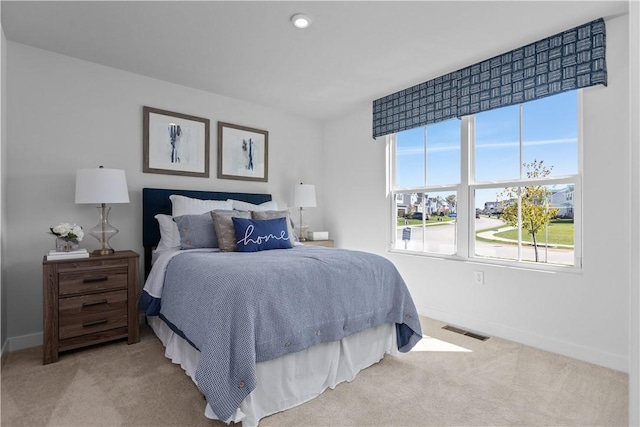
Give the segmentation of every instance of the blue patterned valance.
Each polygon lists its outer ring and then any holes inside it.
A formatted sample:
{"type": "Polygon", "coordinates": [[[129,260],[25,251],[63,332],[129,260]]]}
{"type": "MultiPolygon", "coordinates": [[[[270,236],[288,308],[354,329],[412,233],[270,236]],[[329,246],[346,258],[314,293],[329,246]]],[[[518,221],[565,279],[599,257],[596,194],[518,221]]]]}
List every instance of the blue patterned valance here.
{"type": "Polygon", "coordinates": [[[603,19],[599,19],[514,50],[379,99],[373,102],[373,137],[377,137],[453,118],[520,103],[567,91],[599,84],[607,85],[605,50],[605,24],[603,19]]]}
{"type": "Polygon", "coordinates": [[[458,77],[458,72],[445,75],[376,100],[373,104],[374,116],[374,137],[422,126],[426,123],[433,123],[457,117],[457,93],[456,88],[458,77]]]}

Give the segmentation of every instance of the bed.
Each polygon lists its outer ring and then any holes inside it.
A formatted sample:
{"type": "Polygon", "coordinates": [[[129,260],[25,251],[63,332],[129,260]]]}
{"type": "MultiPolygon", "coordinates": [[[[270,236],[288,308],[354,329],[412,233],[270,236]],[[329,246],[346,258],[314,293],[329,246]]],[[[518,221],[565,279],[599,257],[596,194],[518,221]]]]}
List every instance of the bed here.
{"type": "Polygon", "coordinates": [[[378,362],[387,354],[409,351],[422,337],[418,314],[402,279],[393,265],[385,258],[363,252],[303,245],[296,242],[286,212],[278,211],[269,194],[234,193],[144,188],[143,193],[143,243],[145,251],[145,285],[138,305],[147,315],[147,321],[165,347],[165,355],[184,369],[206,397],[205,417],[226,422],[242,422],[244,427],[257,426],[261,418],[302,404],[345,381],[352,381],[360,370],[378,362]],[[168,231],[159,220],[174,217],[182,246],[165,247],[163,240],[168,231]],[[229,238],[221,224],[232,216],[236,234],[232,236],[238,247],[234,250],[227,248],[229,238]],[[201,205],[201,211],[215,206],[212,212],[189,213],[177,204],[180,199],[201,205]],[[211,228],[206,219],[213,221],[216,242],[196,244],[211,228]],[[267,227],[269,238],[262,239],[249,232],[267,227]],[[259,247],[248,250],[239,245],[257,243],[259,247]]]}

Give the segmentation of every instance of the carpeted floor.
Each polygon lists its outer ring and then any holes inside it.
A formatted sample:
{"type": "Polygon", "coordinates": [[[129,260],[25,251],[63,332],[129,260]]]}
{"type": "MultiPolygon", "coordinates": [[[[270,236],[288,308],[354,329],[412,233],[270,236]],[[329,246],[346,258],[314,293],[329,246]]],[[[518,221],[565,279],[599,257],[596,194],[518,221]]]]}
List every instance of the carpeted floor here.
{"type": "MultiPolygon", "coordinates": [[[[263,419],[259,426],[489,426],[543,425],[548,426],[622,426],[628,424],[628,375],[496,338],[482,341],[441,329],[442,323],[423,317],[423,331],[427,336],[413,352],[395,357],[387,356],[379,363],[361,372],[353,382],[340,384],[335,390],[328,390],[316,399],[298,407],[263,419]]],[[[12,352],[3,357],[1,376],[1,426],[220,426],[224,424],[206,419],[203,414],[205,402],[195,385],[180,368],[165,358],[162,345],[149,328],[145,325],[141,330],[141,343],[129,346],[123,341],[62,354],[59,362],[43,366],[41,347],[12,352]]]]}

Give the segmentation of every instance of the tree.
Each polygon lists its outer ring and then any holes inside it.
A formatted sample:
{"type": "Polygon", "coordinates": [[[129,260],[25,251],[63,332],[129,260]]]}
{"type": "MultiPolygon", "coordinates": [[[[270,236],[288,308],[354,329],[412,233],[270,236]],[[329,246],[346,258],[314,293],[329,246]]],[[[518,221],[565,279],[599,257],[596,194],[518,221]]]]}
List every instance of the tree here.
{"type": "Polygon", "coordinates": [[[453,212],[457,212],[456,207],[456,194],[451,194],[446,197],[446,200],[450,207],[453,212]]]}
{"type": "MultiPolygon", "coordinates": [[[[558,214],[559,209],[549,207],[549,200],[551,193],[544,185],[532,185],[530,186],[516,187],[506,188],[502,195],[505,199],[507,203],[503,210],[502,216],[503,220],[514,227],[518,227],[518,200],[521,200],[521,228],[530,234],[535,253],[535,261],[539,262],[537,234],[544,231],[550,220],[558,214]]],[[[531,163],[522,163],[526,170],[527,179],[535,179],[547,177],[551,173],[553,166],[547,168],[544,164],[544,160],[539,161],[535,160],[531,163]]]]}

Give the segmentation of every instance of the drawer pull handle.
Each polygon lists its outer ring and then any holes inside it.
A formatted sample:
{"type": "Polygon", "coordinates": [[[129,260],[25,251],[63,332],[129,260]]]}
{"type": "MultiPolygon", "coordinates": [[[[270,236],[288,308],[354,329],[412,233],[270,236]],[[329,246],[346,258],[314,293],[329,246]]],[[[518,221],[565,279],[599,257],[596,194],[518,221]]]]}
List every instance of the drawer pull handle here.
{"type": "Polygon", "coordinates": [[[88,278],[84,279],[83,282],[84,283],[90,283],[106,281],[108,280],[108,277],[106,276],[101,276],[103,277],[88,278]]]}
{"type": "Polygon", "coordinates": [[[82,305],[83,309],[85,307],[89,307],[98,305],[107,304],[109,300],[105,299],[103,300],[96,301],[92,302],[84,302],[82,305]]]}
{"type": "Polygon", "coordinates": [[[83,327],[88,327],[95,326],[108,323],[108,321],[107,319],[104,319],[100,320],[90,322],[84,323],[83,322],[83,327]]]}

